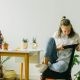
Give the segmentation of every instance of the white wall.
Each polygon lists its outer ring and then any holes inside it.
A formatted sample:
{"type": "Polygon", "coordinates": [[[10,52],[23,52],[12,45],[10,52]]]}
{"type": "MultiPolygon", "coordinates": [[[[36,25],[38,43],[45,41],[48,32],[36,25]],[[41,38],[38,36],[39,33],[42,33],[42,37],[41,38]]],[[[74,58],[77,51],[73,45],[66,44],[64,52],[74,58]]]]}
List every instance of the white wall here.
{"type": "Polygon", "coordinates": [[[56,30],[57,30],[59,23],[60,20],[63,15],[67,16],[70,20],[71,19],[73,25],[77,32],[79,32],[79,27],[80,23],[79,16],[80,18],[79,3],[80,1],[78,0],[73,0],[75,1],[69,0],[40,0],[0,0],[0,29],[2,32],[5,38],[9,43],[11,47],[15,47],[19,46],[21,41],[24,38],[28,38],[30,42],[34,36],[35,37],[36,37],[39,42],[40,42],[42,48],[43,46],[43,49],[45,45],[47,40],[51,35],[52,37],[53,32],[56,30]]]}
{"type": "Polygon", "coordinates": [[[31,42],[31,40],[33,37],[37,37],[37,38],[42,45],[43,47],[45,44],[45,42],[48,37],[52,35],[49,34],[53,33],[54,30],[53,25],[53,24],[55,20],[53,22],[53,17],[51,5],[51,2],[44,0],[46,1],[40,0],[4,0],[6,1],[2,0],[4,1],[0,1],[0,7],[1,9],[0,13],[1,11],[0,16],[1,16],[0,21],[0,28],[2,31],[6,39],[9,41],[11,47],[12,46],[17,47],[17,45],[19,45],[21,40],[23,39],[21,38],[25,38],[24,37],[29,39],[31,42]]]}
{"type": "Polygon", "coordinates": [[[80,33],[80,26],[79,28],[80,24],[80,8],[79,10],[80,4],[79,5],[80,1],[80,0],[0,0],[0,29],[2,32],[6,41],[8,41],[10,47],[13,48],[19,47],[21,43],[21,40],[24,38],[28,38],[30,43],[33,37],[35,37],[37,38],[37,40],[40,44],[40,48],[45,49],[48,38],[53,35],[54,31],[56,31],[58,28],[59,22],[61,19],[61,17],[65,15],[68,18],[72,21],[73,26],[78,33],[80,33]]]}

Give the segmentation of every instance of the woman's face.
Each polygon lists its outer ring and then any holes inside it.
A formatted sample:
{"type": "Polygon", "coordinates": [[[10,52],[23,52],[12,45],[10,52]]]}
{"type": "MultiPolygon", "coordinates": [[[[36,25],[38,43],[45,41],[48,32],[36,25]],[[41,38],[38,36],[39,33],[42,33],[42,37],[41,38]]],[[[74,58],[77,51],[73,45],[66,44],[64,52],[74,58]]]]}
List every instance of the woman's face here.
{"type": "Polygon", "coordinates": [[[63,26],[62,24],[61,29],[63,34],[65,35],[69,35],[71,30],[71,27],[69,26],[63,26]]]}

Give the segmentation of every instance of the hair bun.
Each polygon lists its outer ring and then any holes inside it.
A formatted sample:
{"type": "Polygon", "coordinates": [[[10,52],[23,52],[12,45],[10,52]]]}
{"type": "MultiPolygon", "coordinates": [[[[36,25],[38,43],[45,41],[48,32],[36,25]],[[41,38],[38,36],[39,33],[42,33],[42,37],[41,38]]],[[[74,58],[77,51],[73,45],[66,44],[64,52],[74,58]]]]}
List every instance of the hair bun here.
{"type": "Polygon", "coordinates": [[[67,16],[64,16],[63,15],[62,20],[67,18],[65,17],[67,16]]]}

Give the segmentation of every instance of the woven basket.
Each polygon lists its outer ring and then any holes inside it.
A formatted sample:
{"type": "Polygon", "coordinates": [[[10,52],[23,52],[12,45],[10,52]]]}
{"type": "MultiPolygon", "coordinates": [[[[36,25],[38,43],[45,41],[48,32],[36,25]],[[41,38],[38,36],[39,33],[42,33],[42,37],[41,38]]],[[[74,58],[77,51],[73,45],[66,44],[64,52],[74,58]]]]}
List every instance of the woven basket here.
{"type": "Polygon", "coordinates": [[[4,72],[4,76],[5,80],[15,80],[16,78],[16,72],[13,70],[5,70],[4,72]]]}

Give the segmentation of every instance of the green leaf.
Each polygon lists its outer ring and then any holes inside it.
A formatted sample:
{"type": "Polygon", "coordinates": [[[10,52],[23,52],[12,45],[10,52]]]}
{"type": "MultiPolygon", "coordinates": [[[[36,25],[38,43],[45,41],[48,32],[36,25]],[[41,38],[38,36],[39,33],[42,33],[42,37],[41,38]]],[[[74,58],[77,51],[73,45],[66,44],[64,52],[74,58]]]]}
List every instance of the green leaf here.
{"type": "Polygon", "coordinates": [[[80,57],[79,55],[74,55],[74,57],[80,57]]]}
{"type": "Polygon", "coordinates": [[[80,80],[80,76],[79,77],[78,75],[77,80],[80,80]]]}

